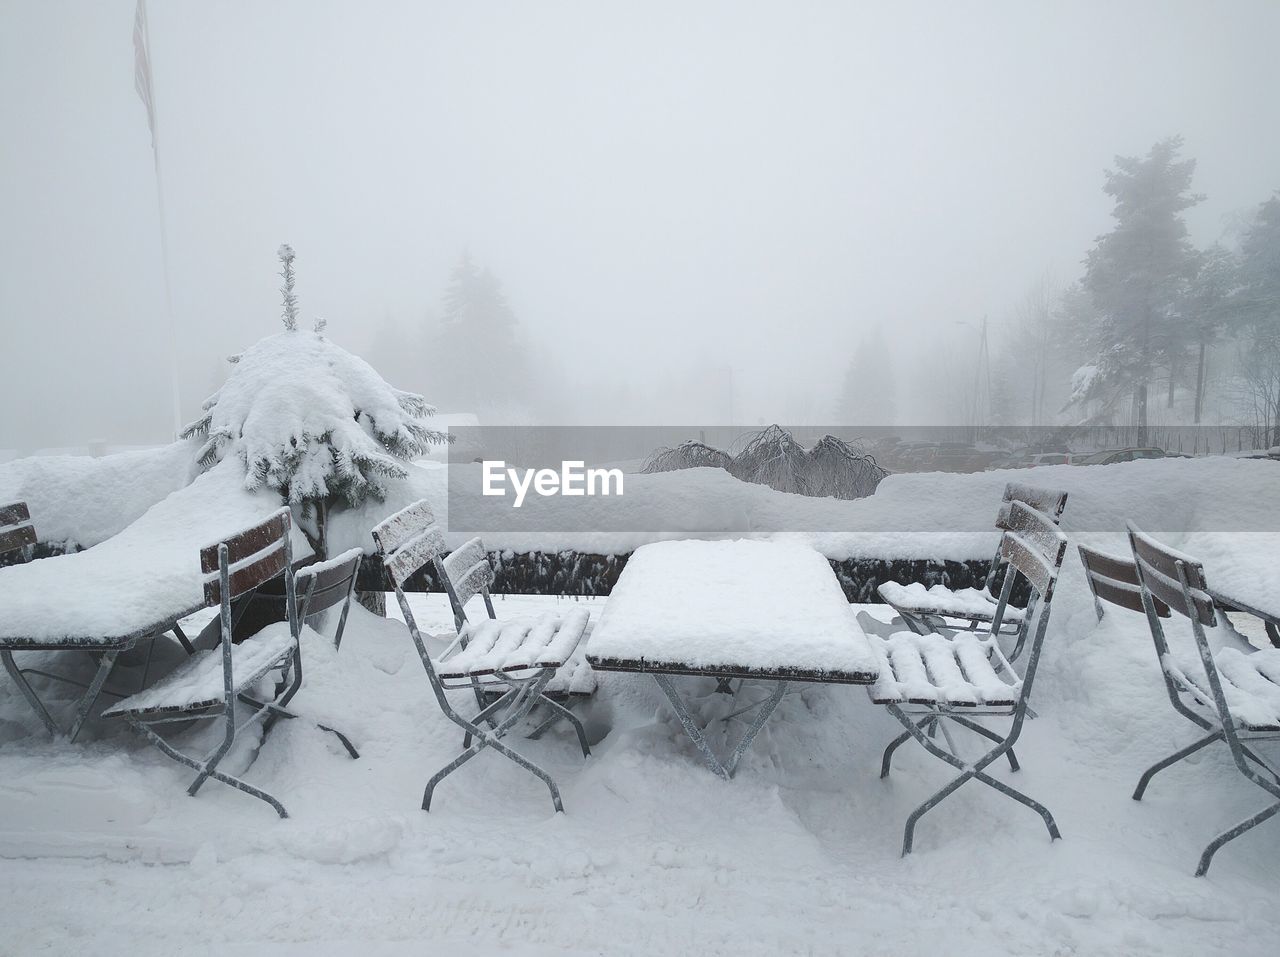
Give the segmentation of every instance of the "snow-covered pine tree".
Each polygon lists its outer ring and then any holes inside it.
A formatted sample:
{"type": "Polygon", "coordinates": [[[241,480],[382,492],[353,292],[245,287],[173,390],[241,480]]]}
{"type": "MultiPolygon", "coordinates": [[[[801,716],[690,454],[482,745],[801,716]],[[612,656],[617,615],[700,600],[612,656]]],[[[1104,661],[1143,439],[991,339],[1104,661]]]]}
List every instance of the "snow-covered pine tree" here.
{"type": "Polygon", "coordinates": [[[1239,276],[1240,287],[1235,296],[1235,311],[1243,333],[1244,350],[1241,372],[1256,421],[1271,433],[1265,440],[1273,446],[1280,446],[1280,192],[1261,205],[1241,244],[1239,276]]]}
{"type": "Polygon", "coordinates": [[[320,558],[326,556],[325,533],[330,508],[358,505],[371,496],[379,500],[385,494],[385,481],[408,476],[404,463],[425,453],[430,446],[448,442],[447,434],[429,427],[424,421],[436,412],[421,396],[391,387],[367,362],[338,346],[319,332],[297,329],[297,301],[293,298],[292,250],[284,246],[280,255],[285,264],[285,331],[264,339],[233,359],[233,369],[223,386],[202,404],[202,415],[183,430],[182,437],[203,436],[206,440],[198,453],[200,467],[209,468],[229,455],[236,455],[244,465],[246,489],[273,488],[299,513],[300,525],[320,558]]]}

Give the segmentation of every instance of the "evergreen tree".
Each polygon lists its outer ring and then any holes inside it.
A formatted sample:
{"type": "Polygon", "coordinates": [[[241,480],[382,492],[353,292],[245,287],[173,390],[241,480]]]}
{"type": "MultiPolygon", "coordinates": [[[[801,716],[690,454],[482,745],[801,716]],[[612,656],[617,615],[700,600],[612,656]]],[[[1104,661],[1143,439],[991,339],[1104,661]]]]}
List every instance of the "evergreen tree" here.
{"type": "Polygon", "coordinates": [[[1260,207],[1252,224],[1242,240],[1240,254],[1239,287],[1234,296],[1233,313],[1241,330],[1244,347],[1242,369],[1259,423],[1271,433],[1267,441],[1274,446],[1280,446],[1280,192],[1260,207]]]}
{"type": "Polygon", "coordinates": [[[842,425],[885,426],[894,425],[896,416],[896,384],[891,357],[880,330],[877,326],[869,335],[863,337],[847,369],[837,409],[837,418],[842,425]]]}
{"type": "Polygon", "coordinates": [[[443,298],[439,332],[436,340],[440,390],[444,399],[463,409],[506,407],[521,397],[527,384],[526,363],[517,335],[517,321],[496,276],[487,268],[479,269],[469,255],[464,255],[452,272],[443,298]]]}
{"type": "Polygon", "coordinates": [[[1104,191],[1115,199],[1115,229],[1099,238],[1087,257],[1084,284],[1099,315],[1089,337],[1095,356],[1093,363],[1095,388],[1118,382],[1131,389],[1139,443],[1147,443],[1148,393],[1157,366],[1168,368],[1172,383],[1183,369],[1192,334],[1178,309],[1197,270],[1198,256],[1188,238],[1182,212],[1204,198],[1189,192],[1196,161],[1178,159],[1182,138],[1173,137],[1155,144],[1145,158],[1116,157],[1114,169],[1107,172],[1104,191]]]}

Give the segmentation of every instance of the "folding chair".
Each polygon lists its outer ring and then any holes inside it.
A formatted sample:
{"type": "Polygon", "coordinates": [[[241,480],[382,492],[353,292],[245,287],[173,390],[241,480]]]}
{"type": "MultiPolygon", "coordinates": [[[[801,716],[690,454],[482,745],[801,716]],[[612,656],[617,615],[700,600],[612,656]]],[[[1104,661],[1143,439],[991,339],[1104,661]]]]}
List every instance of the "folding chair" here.
{"type": "Polygon", "coordinates": [[[1206,583],[1203,567],[1198,561],[1151,538],[1130,522],[1128,528],[1144,608],[1172,708],[1207,734],[1149,768],[1140,778],[1132,799],[1140,800],[1154,775],[1216,741],[1225,741],[1239,773],[1278,800],[1243,822],[1217,836],[1203,851],[1195,875],[1205,875],[1216,852],[1223,846],[1280,811],[1280,769],[1263,759],[1249,745],[1255,741],[1280,739],[1280,650],[1247,651],[1237,647],[1223,647],[1215,652],[1208,643],[1204,627],[1217,625],[1215,608],[1206,583]],[[1195,656],[1170,647],[1161,620],[1161,608],[1190,620],[1196,651],[1195,656]],[[1260,767],[1270,780],[1257,772],[1260,767]]]}
{"type": "MultiPolygon", "coordinates": [[[[927,587],[921,583],[884,582],[876,589],[883,600],[894,608],[909,629],[919,634],[935,633],[947,625],[947,619],[967,621],[971,630],[977,630],[980,625],[996,622],[1003,633],[1016,633],[1034,610],[1033,606],[1019,607],[1008,603],[1008,589],[998,596],[996,590],[1004,565],[998,545],[982,590],[971,588],[954,590],[942,584],[927,587]]],[[[1067,492],[1008,482],[994,526],[1003,532],[1009,527],[1011,502],[1021,502],[1048,516],[1055,525],[1059,523],[1067,501],[1067,492]]]]}
{"type": "Polygon", "coordinates": [[[465,731],[464,751],[427,781],[421,806],[428,811],[433,793],[440,781],[486,748],[491,748],[547,783],[556,812],[564,811],[558,787],[548,773],[506,745],[502,740],[538,703],[558,712],[575,726],[584,757],[590,753],[584,730],[575,716],[543,694],[558,668],[569,660],[586,632],[588,613],[578,608],[563,616],[548,614],[532,620],[504,622],[488,619],[474,626],[464,622],[456,640],[435,658],[431,657],[403,589],[406,580],[433,562],[443,581],[451,582],[440,561],[445,542],[426,500],[408,506],[373,529],[373,536],[438,703],[445,716],[465,731]],[[479,706],[478,713],[467,718],[451,704],[446,690],[472,690],[479,706]],[[488,686],[501,690],[488,704],[484,692],[488,686]]]}
{"type": "Polygon", "coordinates": [[[1001,541],[1000,558],[1010,564],[1004,590],[1015,576],[1023,576],[1030,586],[1033,612],[1024,624],[1031,627],[1028,658],[1020,676],[999,647],[999,620],[993,620],[986,637],[964,631],[952,637],[903,631],[884,637],[868,636],[879,657],[880,679],[868,689],[872,701],[885,707],[907,730],[888,745],[882,757],[881,778],[888,775],[894,750],[912,737],[930,753],[962,773],[912,812],[906,822],[902,855],[912,851],[915,826],[922,816],[967,782],[975,779],[1039,813],[1053,840],[1061,837],[1055,822],[1047,808],[986,773],[986,767],[1006,755],[1014,772],[1020,767],[1012,749],[1022,729],[1048,623],[1055,584],[1065,555],[1066,538],[1049,516],[1015,500],[1001,541]],[[947,721],[996,743],[976,762],[961,758],[947,729],[947,721]],[[973,719],[984,716],[1011,718],[1010,730],[1003,736],[973,719]],[[927,732],[937,725],[943,729],[948,748],[934,741],[927,732]]]}
{"type": "MultiPolygon", "coordinates": [[[[494,580],[494,574],[481,538],[476,537],[455,549],[437,563],[437,572],[449,597],[456,630],[460,636],[470,626],[465,608],[474,596],[481,594],[488,619],[497,620],[489,590],[494,580]]],[[[555,710],[527,736],[536,740],[550,727],[565,717],[565,712],[575,700],[589,698],[597,689],[597,677],[585,658],[585,639],[565,664],[559,668],[542,693],[547,699],[564,704],[564,710],[555,710]]],[[[501,686],[491,686],[482,690],[486,700],[503,692],[501,686]]]]}
{"type": "Polygon", "coordinates": [[[295,575],[295,588],[300,600],[298,616],[302,623],[342,603],[342,607],[334,635],[335,651],[340,648],[363,551],[359,548],[352,548],[332,559],[301,568],[295,575]]]}
{"type": "MultiPolygon", "coordinates": [[[[290,537],[290,511],[283,507],[265,522],[200,551],[206,607],[220,606],[221,651],[199,651],[155,685],[126,699],[104,712],[104,716],[121,717],[172,759],[199,772],[187,791],[194,796],[206,780],[211,778],[241,790],[271,805],[282,818],[289,816],[283,805],[269,793],[216,769],[243,730],[259,719],[264,719],[263,739],[276,718],[296,718],[286,707],[302,685],[300,636],[304,629],[297,606],[290,537]],[[283,573],[288,621],[272,624],[238,644],[232,642],[232,601],[283,573]],[[225,727],[222,741],[207,755],[199,759],[182,752],[155,730],[156,726],[221,718],[225,727]],[[259,681],[274,673],[276,680],[272,700],[262,701],[253,693],[259,681]]],[[[360,756],[341,732],[318,725],[338,738],[352,758],[360,756]]]]}

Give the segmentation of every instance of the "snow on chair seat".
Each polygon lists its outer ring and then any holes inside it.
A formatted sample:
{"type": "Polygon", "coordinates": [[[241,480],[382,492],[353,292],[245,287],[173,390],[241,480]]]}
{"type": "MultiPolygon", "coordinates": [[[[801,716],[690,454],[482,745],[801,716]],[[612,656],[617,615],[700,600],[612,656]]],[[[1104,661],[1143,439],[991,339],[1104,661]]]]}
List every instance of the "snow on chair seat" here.
{"type": "Polygon", "coordinates": [[[885,638],[871,639],[880,663],[880,678],[870,689],[872,700],[878,704],[901,703],[971,707],[1011,707],[1016,704],[1021,687],[1021,680],[1009,681],[1002,677],[992,659],[1005,668],[1004,674],[1012,675],[993,641],[964,633],[950,640],[937,635],[921,635],[903,631],[885,638]]]}
{"type": "Polygon", "coordinates": [[[548,613],[533,619],[483,620],[464,623],[458,644],[461,650],[437,662],[440,678],[445,681],[492,675],[519,676],[524,672],[548,668],[557,668],[566,663],[578,646],[586,629],[588,613],[585,609],[575,609],[563,617],[555,613],[548,613]]]}
{"type": "MultiPolygon", "coordinates": [[[[586,649],[587,641],[585,637],[568,661],[560,667],[544,689],[544,694],[549,696],[588,697],[594,694],[598,685],[597,675],[586,659],[586,649]]],[[[590,625],[586,634],[590,634],[590,625]]]]}
{"type": "MultiPolygon", "coordinates": [[[[1268,649],[1246,654],[1235,648],[1226,647],[1217,651],[1214,660],[1225,700],[1236,726],[1250,732],[1280,731],[1280,649],[1268,649]]],[[[1167,667],[1174,672],[1183,688],[1192,695],[1197,704],[1211,711],[1214,707],[1213,693],[1203,666],[1199,660],[1180,662],[1171,654],[1167,667]]]]}
{"type": "MultiPolygon", "coordinates": [[[[896,582],[884,582],[876,589],[885,602],[896,608],[924,615],[960,618],[990,618],[995,611],[996,601],[988,592],[976,588],[951,589],[940,583],[926,588],[922,583],[914,582],[906,585],[896,582]]],[[[1022,621],[1026,610],[1011,605],[1005,608],[1004,621],[1022,621]]]]}
{"type": "MultiPolygon", "coordinates": [[[[205,650],[197,653],[164,678],[149,688],[119,702],[104,712],[104,716],[118,716],[152,714],[163,711],[187,711],[221,706],[224,702],[224,677],[221,650],[205,650]]],[[[283,666],[292,656],[295,644],[287,622],[279,622],[269,626],[240,644],[232,646],[233,691],[238,694],[247,690],[274,668],[283,666]]]]}

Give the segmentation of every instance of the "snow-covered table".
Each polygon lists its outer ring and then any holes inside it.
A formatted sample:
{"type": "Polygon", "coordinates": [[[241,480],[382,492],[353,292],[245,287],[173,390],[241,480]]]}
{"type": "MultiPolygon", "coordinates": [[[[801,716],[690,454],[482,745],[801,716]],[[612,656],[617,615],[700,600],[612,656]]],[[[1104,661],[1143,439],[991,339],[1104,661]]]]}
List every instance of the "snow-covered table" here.
{"type": "MultiPolygon", "coordinates": [[[[96,673],[79,702],[68,735],[76,737],[121,652],[176,629],[179,621],[206,605],[198,550],[266,519],[281,506],[277,495],[246,491],[242,465],[230,458],[158,503],[120,533],[86,551],[0,568],[0,660],[51,735],[60,730],[12,658],[14,651],[69,651],[102,653],[96,673]]],[[[310,556],[310,547],[294,526],[294,557],[310,556]]],[[[40,532],[39,515],[32,515],[34,527],[40,532]]]]}
{"type": "Polygon", "coordinates": [[[1202,532],[1192,534],[1178,546],[1204,565],[1210,595],[1218,606],[1228,612],[1240,612],[1261,619],[1272,644],[1280,648],[1280,564],[1275,560],[1280,553],[1280,536],[1269,532],[1244,533],[1236,532],[1202,532]]]}
{"type": "Polygon", "coordinates": [[[738,763],[785,693],[788,681],[871,684],[878,678],[878,663],[825,557],[806,545],[743,540],[739,541],[671,541],[646,545],[634,551],[612,591],[600,621],[588,642],[587,659],[596,670],[651,673],[671,702],[682,725],[715,773],[731,778],[738,763]],[[670,679],[682,675],[774,681],[774,691],[763,703],[729,761],[723,764],[711,749],[670,679]]]}

